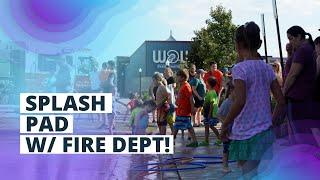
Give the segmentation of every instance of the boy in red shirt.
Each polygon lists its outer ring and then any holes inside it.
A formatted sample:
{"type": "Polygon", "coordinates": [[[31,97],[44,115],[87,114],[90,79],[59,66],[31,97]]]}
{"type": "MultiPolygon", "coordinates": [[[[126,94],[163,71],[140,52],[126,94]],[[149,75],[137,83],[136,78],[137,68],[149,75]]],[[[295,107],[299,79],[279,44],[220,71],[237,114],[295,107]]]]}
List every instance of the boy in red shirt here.
{"type": "Polygon", "coordinates": [[[191,114],[195,114],[194,109],[194,104],[192,92],[192,88],[191,87],[187,81],[189,76],[187,71],[185,70],[179,70],[176,75],[177,75],[177,80],[179,84],[180,82],[180,88],[178,94],[178,96],[176,102],[177,107],[176,110],[176,118],[174,126],[174,138],[176,138],[177,132],[180,130],[184,130],[188,129],[190,135],[192,139],[191,143],[186,146],[189,147],[196,147],[199,145],[198,144],[193,127],[191,123],[191,114]]]}

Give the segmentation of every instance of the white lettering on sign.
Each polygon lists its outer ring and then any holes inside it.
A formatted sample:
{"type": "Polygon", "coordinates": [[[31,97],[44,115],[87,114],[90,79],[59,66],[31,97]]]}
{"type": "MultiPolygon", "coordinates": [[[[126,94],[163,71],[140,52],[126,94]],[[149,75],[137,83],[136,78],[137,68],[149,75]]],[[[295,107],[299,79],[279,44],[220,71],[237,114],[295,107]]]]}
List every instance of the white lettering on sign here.
{"type": "Polygon", "coordinates": [[[179,52],[175,50],[168,50],[170,51],[162,50],[164,51],[158,50],[159,51],[153,50],[153,62],[157,64],[162,63],[166,63],[167,61],[171,64],[175,64],[180,62],[184,62],[188,54],[188,51],[181,51],[179,52]]]}

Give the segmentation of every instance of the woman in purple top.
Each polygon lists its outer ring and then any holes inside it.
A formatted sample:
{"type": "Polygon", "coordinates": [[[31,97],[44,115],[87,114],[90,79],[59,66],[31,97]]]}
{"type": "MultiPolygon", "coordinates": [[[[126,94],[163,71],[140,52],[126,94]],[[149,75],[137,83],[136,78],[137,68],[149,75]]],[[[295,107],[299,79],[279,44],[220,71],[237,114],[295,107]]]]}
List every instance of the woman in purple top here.
{"type": "Polygon", "coordinates": [[[294,51],[293,46],[289,43],[287,43],[286,46],[287,56],[287,60],[285,65],[283,75],[284,81],[284,83],[289,73],[292,62],[292,59],[294,51]]]}
{"type": "Polygon", "coordinates": [[[315,126],[314,122],[309,120],[314,120],[318,118],[317,115],[319,109],[314,109],[318,106],[314,102],[314,97],[316,74],[316,64],[314,47],[315,47],[314,43],[310,34],[305,32],[304,29],[298,26],[294,26],[288,29],[287,34],[289,40],[295,51],[293,55],[290,69],[284,85],[283,91],[288,101],[288,105],[289,119],[293,121],[293,129],[295,133],[311,133],[310,128],[315,126]],[[308,36],[308,39],[305,37],[308,36]]]}
{"type": "Polygon", "coordinates": [[[230,144],[229,157],[232,160],[237,160],[242,170],[245,179],[250,179],[254,176],[261,159],[265,156],[267,151],[272,145],[275,137],[271,128],[273,122],[280,113],[285,102],[280,86],[270,65],[266,64],[260,57],[257,51],[261,46],[260,29],[253,21],[241,26],[237,29],[235,37],[237,54],[242,61],[237,63],[232,70],[234,89],[234,96],[235,98],[230,110],[224,122],[223,122],[221,135],[223,140],[227,140],[227,137],[232,140],[230,144]],[[271,113],[270,98],[270,89],[273,94],[277,102],[273,118],[271,113]],[[228,136],[229,126],[233,121],[232,132],[228,136]]]}

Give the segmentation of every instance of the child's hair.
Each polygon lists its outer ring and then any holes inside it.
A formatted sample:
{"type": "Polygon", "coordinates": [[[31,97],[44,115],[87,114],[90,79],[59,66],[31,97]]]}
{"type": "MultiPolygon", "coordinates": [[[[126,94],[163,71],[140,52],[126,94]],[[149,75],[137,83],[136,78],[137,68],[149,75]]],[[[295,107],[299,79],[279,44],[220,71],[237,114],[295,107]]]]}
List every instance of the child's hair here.
{"type": "Polygon", "coordinates": [[[174,73],[173,72],[171,68],[170,67],[166,67],[164,71],[166,73],[170,75],[168,76],[173,76],[174,73]]]}
{"type": "Polygon", "coordinates": [[[306,33],[304,29],[302,27],[298,26],[293,26],[287,30],[287,33],[294,37],[298,37],[300,35],[302,39],[306,39],[306,36],[308,36],[308,41],[310,44],[311,46],[312,44],[313,48],[315,47],[315,43],[313,41],[312,37],[310,33],[306,33]]]}
{"type": "Polygon", "coordinates": [[[152,79],[158,81],[156,82],[161,82],[163,78],[162,77],[160,73],[155,73],[152,78],[152,79]]]}
{"type": "Polygon", "coordinates": [[[137,101],[136,99],[136,107],[142,107],[144,103],[142,100],[138,99],[137,101]]]}
{"type": "Polygon", "coordinates": [[[156,104],[154,100],[148,100],[143,103],[143,107],[147,107],[148,106],[154,108],[156,108],[156,104]]]}
{"type": "Polygon", "coordinates": [[[217,64],[217,62],[213,61],[211,63],[210,61],[210,66],[217,64]]]}
{"type": "Polygon", "coordinates": [[[258,50],[261,46],[262,42],[260,38],[260,29],[258,25],[254,22],[248,22],[244,25],[241,25],[241,26],[237,28],[235,35],[235,41],[242,46],[247,49],[254,51],[258,50]]]}
{"type": "Polygon", "coordinates": [[[131,100],[136,98],[136,93],[130,92],[129,95],[129,99],[131,100]]]}
{"type": "Polygon", "coordinates": [[[176,74],[176,76],[178,76],[182,77],[187,80],[189,79],[189,75],[188,70],[184,69],[179,69],[176,74]]]}
{"type": "Polygon", "coordinates": [[[215,78],[214,77],[210,77],[207,81],[209,86],[212,88],[214,88],[216,86],[217,82],[215,78]]]}

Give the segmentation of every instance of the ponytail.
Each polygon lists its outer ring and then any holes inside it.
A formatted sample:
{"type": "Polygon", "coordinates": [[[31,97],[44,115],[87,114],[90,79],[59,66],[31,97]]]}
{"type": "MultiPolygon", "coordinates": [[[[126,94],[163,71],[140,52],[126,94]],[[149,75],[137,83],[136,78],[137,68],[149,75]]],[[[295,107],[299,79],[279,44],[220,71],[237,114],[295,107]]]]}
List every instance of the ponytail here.
{"type": "Polygon", "coordinates": [[[312,35],[309,33],[305,33],[306,36],[308,36],[308,41],[313,48],[314,50],[315,48],[315,44],[313,40],[312,35]]]}
{"type": "Polygon", "coordinates": [[[308,36],[308,39],[307,39],[311,46],[315,49],[315,45],[313,41],[312,37],[310,33],[306,33],[304,29],[302,27],[298,26],[293,26],[287,30],[287,33],[293,36],[294,37],[298,37],[298,35],[300,35],[302,39],[306,39],[306,36],[308,36]]]}

